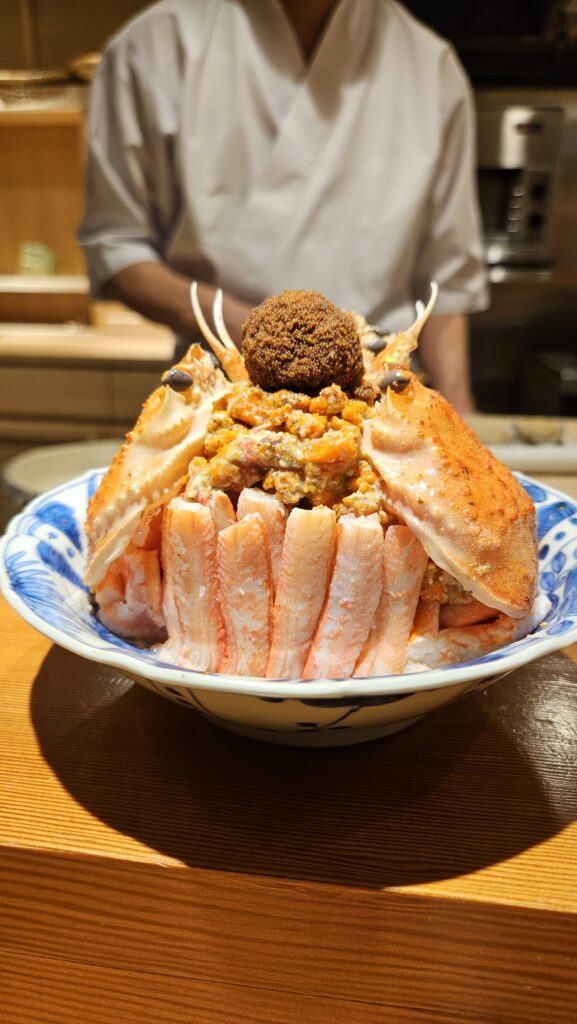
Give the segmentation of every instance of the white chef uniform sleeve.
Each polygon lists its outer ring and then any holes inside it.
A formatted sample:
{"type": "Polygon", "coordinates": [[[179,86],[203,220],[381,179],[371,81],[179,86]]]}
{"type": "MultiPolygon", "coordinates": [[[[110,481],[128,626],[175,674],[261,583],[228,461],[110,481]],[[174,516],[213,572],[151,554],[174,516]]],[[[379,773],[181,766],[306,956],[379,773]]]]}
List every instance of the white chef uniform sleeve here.
{"type": "Polygon", "coordinates": [[[126,267],[143,261],[161,262],[161,240],[153,197],[152,180],[159,191],[163,188],[163,169],[157,167],[158,153],[146,137],[147,106],[150,102],[144,91],[147,76],[138,75],[125,47],[117,46],[109,49],[104,55],[92,84],[88,120],[87,143],[86,198],[84,217],[77,237],[84,250],[92,295],[98,297],[106,283],[126,267]]]}
{"type": "Polygon", "coordinates": [[[427,228],[421,243],[413,280],[415,299],[428,295],[430,280],[436,280],[439,285],[439,296],[435,309],[436,314],[477,312],[488,307],[488,293],[476,183],[475,115],[470,87],[460,64],[448,46],[442,64],[442,95],[444,111],[444,129],[426,221],[427,228]]]}

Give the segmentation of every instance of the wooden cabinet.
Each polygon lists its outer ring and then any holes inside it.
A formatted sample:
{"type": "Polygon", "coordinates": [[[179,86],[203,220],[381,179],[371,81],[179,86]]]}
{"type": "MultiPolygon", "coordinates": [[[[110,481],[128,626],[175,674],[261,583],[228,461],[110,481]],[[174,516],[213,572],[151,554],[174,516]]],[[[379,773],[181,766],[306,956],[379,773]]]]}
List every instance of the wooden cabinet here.
{"type": "Polygon", "coordinates": [[[83,205],[83,115],[80,107],[61,110],[0,110],[0,218],[2,225],[0,236],[0,274],[15,274],[21,270],[22,247],[29,243],[42,243],[54,253],[56,273],[66,275],[83,273],[83,259],[74,239],[83,205]]]}
{"type": "Polygon", "coordinates": [[[84,186],[84,102],[86,90],[81,87],[66,89],[62,96],[55,91],[55,106],[9,105],[0,110],[0,221],[0,321],[56,322],[71,319],[86,320],[88,309],[88,290],[82,253],[76,242],[76,233],[82,213],[84,186]],[[48,265],[40,275],[26,273],[28,258],[34,247],[39,247],[48,265]]]}

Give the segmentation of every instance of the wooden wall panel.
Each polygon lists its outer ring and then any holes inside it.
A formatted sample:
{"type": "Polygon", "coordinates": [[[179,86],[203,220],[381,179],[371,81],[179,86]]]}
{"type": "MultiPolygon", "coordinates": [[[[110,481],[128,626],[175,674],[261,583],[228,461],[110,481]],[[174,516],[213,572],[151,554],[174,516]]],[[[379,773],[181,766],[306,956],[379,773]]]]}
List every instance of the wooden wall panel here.
{"type": "Polygon", "coordinates": [[[25,55],[23,43],[20,0],[0,0],[0,68],[11,69],[17,69],[25,66],[25,55]]]}
{"type": "Polygon", "coordinates": [[[83,53],[101,50],[107,39],[117,31],[123,23],[151,3],[146,0],[103,0],[98,4],[80,3],[76,0],[36,0],[35,6],[36,10],[40,67],[47,68],[65,66],[74,58],[83,53]]]}
{"type": "Polygon", "coordinates": [[[110,375],[104,371],[70,370],[35,368],[32,374],[26,367],[7,367],[3,366],[0,377],[0,408],[4,417],[64,418],[71,420],[111,421],[113,417],[112,389],[110,375]]]}

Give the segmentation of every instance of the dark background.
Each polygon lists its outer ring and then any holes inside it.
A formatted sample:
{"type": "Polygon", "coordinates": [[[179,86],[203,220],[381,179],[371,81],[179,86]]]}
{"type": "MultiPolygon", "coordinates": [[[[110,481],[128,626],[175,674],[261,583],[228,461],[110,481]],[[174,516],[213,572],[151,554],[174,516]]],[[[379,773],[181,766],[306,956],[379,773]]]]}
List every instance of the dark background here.
{"type": "MultiPolygon", "coordinates": [[[[539,80],[545,84],[577,84],[577,11],[572,15],[570,0],[486,0],[480,3],[456,3],[449,0],[408,0],[406,5],[416,16],[453,42],[474,82],[481,84],[521,84],[539,80]]],[[[109,37],[126,21],[150,4],[141,0],[102,0],[97,4],[80,3],[76,0],[0,0],[0,68],[13,69],[31,66],[47,69],[67,66],[71,60],[83,53],[101,50],[109,37]]]]}

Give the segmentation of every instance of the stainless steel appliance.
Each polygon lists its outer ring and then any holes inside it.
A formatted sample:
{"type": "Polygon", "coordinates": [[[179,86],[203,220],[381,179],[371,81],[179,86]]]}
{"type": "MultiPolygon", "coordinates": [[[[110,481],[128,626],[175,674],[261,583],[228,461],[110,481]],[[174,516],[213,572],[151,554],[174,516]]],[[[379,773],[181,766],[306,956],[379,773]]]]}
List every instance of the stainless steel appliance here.
{"type": "Polygon", "coordinates": [[[535,87],[476,89],[479,145],[479,183],[491,284],[491,308],[470,318],[473,386],[480,408],[487,412],[577,415],[577,393],[573,377],[565,379],[575,368],[577,309],[577,89],[535,87]]]}
{"type": "Polygon", "coordinates": [[[559,176],[564,115],[562,107],[543,107],[522,103],[507,102],[479,106],[477,114],[478,178],[479,196],[484,230],[486,255],[492,281],[504,280],[507,270],[540,269],[546,274],[552,263],[552,217],[559,176]]]}

